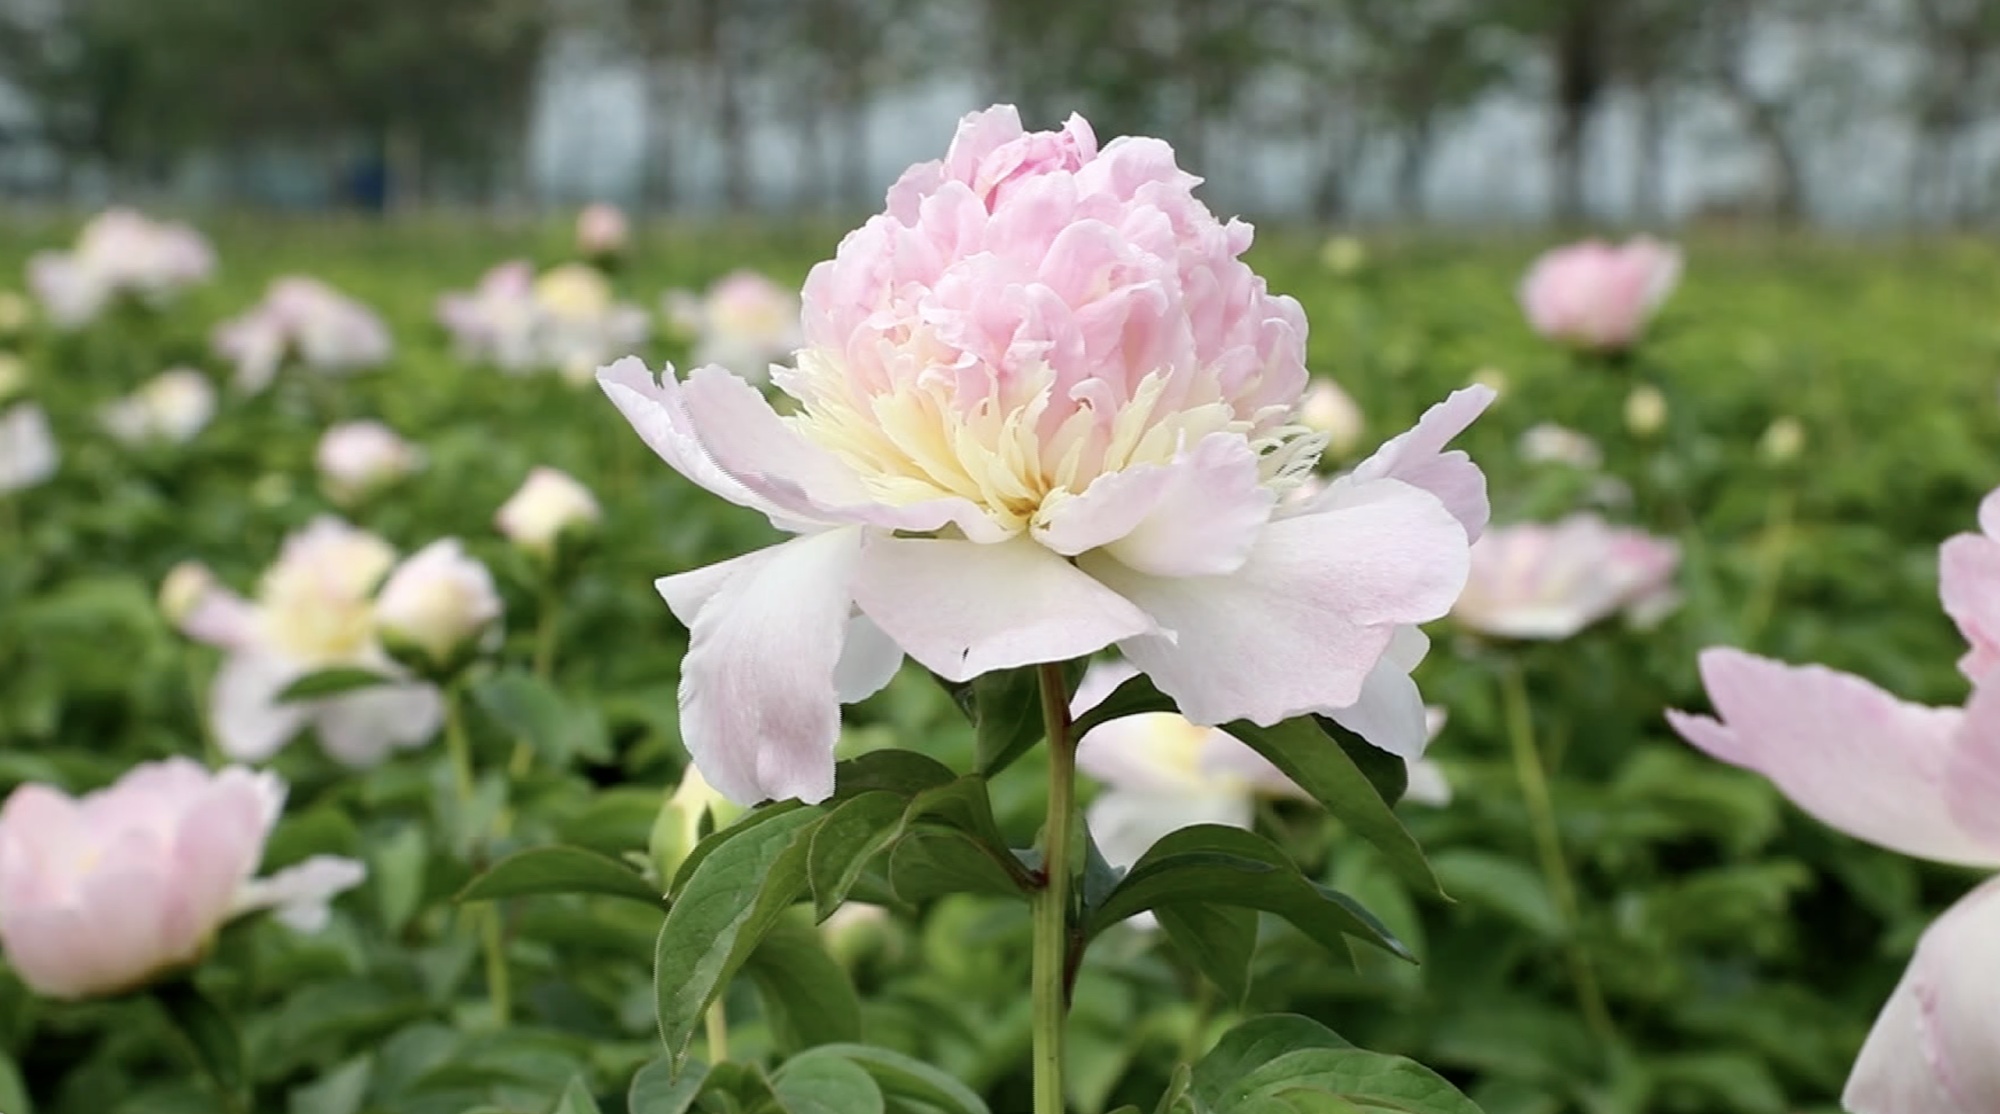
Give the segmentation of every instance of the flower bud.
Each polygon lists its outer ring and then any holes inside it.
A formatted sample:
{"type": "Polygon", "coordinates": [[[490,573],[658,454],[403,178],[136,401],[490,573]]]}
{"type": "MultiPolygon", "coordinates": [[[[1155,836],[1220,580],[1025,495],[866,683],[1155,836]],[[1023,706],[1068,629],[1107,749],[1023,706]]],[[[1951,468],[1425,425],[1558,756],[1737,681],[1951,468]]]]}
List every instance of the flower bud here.
{"type": "Polygon", "coordinates": [[[1520,440],[1518,450],[1525,460],[1535,463],[1559,463],[1583,471],[1593,471],[1602,464],[1602,454],[1594,440],[1579,431],[1551,422],[1542,422],[1525,431],[1520,440]]]}
{"type": "Polygon", "coordinates": [[[601,202],[587,205],[579,212],[575,229],[577,249],[585,258],[602,258],[622,254],[628,246],[630,232],[626,216],[617,206],[601,202]]]}
{"type": "Polygon", "coordinates": [[[316,460],[323,487],[331,500],[342,505],[354,503],[401,479],[422,466],[422,452],[382,423],[375,421],[356,421],[335,425],[327,430],[318,445],[316,460]]]}
{"type": "Polygon", "coordinates": [[[705,824],[710,831],[719,830],[734,822],[745,810],[713,789],[694,766],[690,765],[684,771],[680,784],[667,798],[657,816],[649,838],[649,856],[659,874],[660,885],[668,885],[702,838],[705,824]]]}
{"type": "Polygon", "coordinates": [[[1641,384],[1633,389],[1628,396],[1624,408],[1624,420],[1629,431],[1637,437],[1650,437],[1658,433],[1665,425],[1668,415],[1668,403],[1666,397],[1657,387],[1650,384],[1641,384]]]}
{"type": "Polygon", "coordinates": [[[1322,263],[1336,276],[1349,277],[1361,270],[1367,264],[1367,252],[1365,244],[1359,239],[1352,236],[1341,235],[1329,238],[1322,248],[1320,255],[1322,263]]]}
{"type": "Polygon", "coordinates": [[[522,486],[501,507],[495,516],[498,530],[524,552],[544,560],[551,559],[562,536],[591,529],[601,519],[601,510],[589,490],[569,475],[554,468],[538,466],[531,471],[522,486]]]}
{"type": "Polygon", "coordinates": [[[1336,457],[1347,457],[1358,446],[1365,429],[1365,419],[1359,407],[1345,391],[1332,381],[1322,380],[1315,383],[1307,392],[1300,405],[1298,416],[1300,423],[1328,437],[1328,448],[1336,457]]]}
{"type": "Polygon", "coordinates": [[[443,670],[462,659],[483,634],[494,628],[502,615],[502,604],[488,569],[481,563],[465,554],[458,539],[447,538],[433,542],[399,564],[384,584],[375,603],[375,621],[386,645],[394,652],[413,647],[422,652],[430,668],[443,670]]]}
{"type": "Polygon", "coordinates": [[[1769,465],[1782,466],[1793,462],[1804,449],[1806,433],[1802,424],[1794,417],[1787,415],[1775,419],[1765,431],[1759,442],[1758,451],[1761,458],[1769,465]]]}
{"type": "Polygon", "coordinates": [[[819,927],[828,950],[835,959],[850,970],[890,943],[894,924],[884,906],[851,900],[837,908],[819,927]]]}
{"type": "Polygon", "coordinates": [[[1469,379],[1469,384],[1487,387],[1495,393],[1497,402],[1506,395],[1510,385],[1508,376],[1502,369],[1489,365],[1477,369],[1469,379]]]}
{"type": "Polygon", "coordinates": [[[177,628],[183,625],[205,596],[218,585],[217,578],[207,566],[196,560],[177,563],[163,580],[158,591],[157,602],[162,615],[177,628]]]}

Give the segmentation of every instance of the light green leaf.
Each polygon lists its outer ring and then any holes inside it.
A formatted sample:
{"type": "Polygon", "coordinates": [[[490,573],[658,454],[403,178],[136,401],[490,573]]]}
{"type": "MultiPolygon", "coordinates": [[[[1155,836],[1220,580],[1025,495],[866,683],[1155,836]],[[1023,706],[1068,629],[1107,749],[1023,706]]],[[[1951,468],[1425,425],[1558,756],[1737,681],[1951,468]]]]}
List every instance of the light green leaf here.
{"type": "Polygon", "coordinates": [[[911,832],[898,842],[890,856],[889,871],[890,883],[899,900],[918,903],[952,893],[983,893],[1025,900],[1026,891],[1017,877],[1023,872],[1016,862],[1013,872],[996,859],[995,854],[1007,854],[1011,863],[1011,853],[999,852],[957,829],[924,827],[911,832]]]}
{"type": "Polygon", "coordinates": [[[611,756],[602,719],[592,708],[576,706],[549,683],[524,670],[515,669],[496,673],[480,681],[471,691],[476,703],[495,723],[528,742],[542,760],[560,769],[577,756],[601,761],[611,756]]]}
{"type": "Polygon", "coordinates": [[[742,970],[759,989],[774,1037],[781,1050],[800,1050],[827,1043],[858,1040],[861,1035],[861,1005],[846,969],[827,952],[818,931],[802,911],[784,916],[753,949],[742,970]]]}
{"type": "Polygon", "coordinates": [[[885,1114],[885,1097],[869,1072],[846,1058],[812,1052],[788,1061],[772,1075],[771,1086],[786,1114],[885,1114]]]}
{"type": "Polygon", "coordinates": [[[1234,1003],[1242,1001],[1248,991],[1251,966],[1258,938],[1258,917],[1256,909],[1198,901],[1163,903],[1154,908],[1155,917],[1171,942],[1234,1003]]]}
{"type": "Polygon", "coordinates": [[[457,896],[458,901],[467,902],[536,895],[584,893],[626,898],[660,908],[663,896],[636,871],[614,859],[575,847],[552,846],[528,849],[510,856],[470,882],[457,896]]]}
{"type": "Polygon", "coordinates": [[[833,808],[814,832],[809,857],[809,878],[817,917],[823,920],[842,904],[872,858],[903,832],[902,821],[909,803],[902,795],[886,790],[870,790],[853,796],[833,808]]]}
{"type": "Polygon", "coordinates": [[[1319,1022],[1294,1014],[1272,1014],[1249,1019],[1226,1033],[1211,1051],[1196,1064],[1191,1075],[1191,1094],[1206,1108],[1219,1108],[1226,1090],[1261,1065],[1287,1052],[1304,1048],[1349,1048],[1350,1044],[1319,1022]]]}
{"type": "Polygon", "coordinates": [[[812,1050],[810,1056],[838,1056],[861,1067],[872,1076],[885,1096],[891,1099],[920,1103],[942,1114],[989,1114],[988,1107],[978,1095],[958,1080],[930,1065],[893,1050],[860,1044],[828,1044],[812,1050]]]}
{"type": "Polygon", "coordinates": [[[374,671],[353,667],[337,667],[309,673],[293,681],[279,692],[275,699],[279,704],[327,698],[393,682],[394,678],[374,671]]]}
{"type": "Polygon", "coordinates": [[[585,1081],[580,1075],[571,1079],[563,1091],[550,1114],[603,1114],[585,1081]]]}
{"type": "Polygon", "coordinates": [[[628,1114],[687,1114],[704,1088],[709,1072],[707,1065],[698,1061],[689,1062],[677,1071],[675,1063],[669,1058],[659,1058],[642,1066],[632,1079],[627,1098],[628,1114]]]}
{"type": "MultiPolygon", "coordinates": [[[[292,1089],[288,1099],[288,1114],[356,1114],[361,1110],[373,1077],[373,1056],[363,1055],[344,1062],[313,1083],[292,1089]]],[[[13,1114],[13,1107],[6,1107],[8,1114],[13,1114]]]]}

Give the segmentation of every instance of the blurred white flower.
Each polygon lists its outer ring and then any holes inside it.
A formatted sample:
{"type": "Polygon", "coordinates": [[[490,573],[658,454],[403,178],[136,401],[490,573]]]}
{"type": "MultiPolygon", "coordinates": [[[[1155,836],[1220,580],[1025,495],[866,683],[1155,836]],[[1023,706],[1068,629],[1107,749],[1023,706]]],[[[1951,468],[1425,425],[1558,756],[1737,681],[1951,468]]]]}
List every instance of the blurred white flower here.
{"type": "Polygon", "coordinates": [[[163,579],[159,589],[157,602],[162,615],[177,628],[186,633],[185,625],[209,592],[219,587],[219,581],[204,563],[189,560],[177,563],[163,579]]]}
{"type": "Polygon", "coordinates": [[[469,362],[489,363],[505,372],[520,373],[535,369],[540,361],[534,267],[524,259],[498,264],[486,272],[474,290],[441,295],[436,308],[437,319],[452,335],[458,357],[469,362]]]}
{"type": "Polygon", "coordinates": [[[1631,391],[1625,403],[1624,416],[1628,430],[1637,436],[1648,437],[1659,432],[1665,425],[1668,415],[1668,404],[1665,394],[1657,387],[1650,384],[1640,384],[1631,391]]]}
{"type": "Polygon", "coordinates": [[[319,373],[333,375],[349,374],[374,368],[389,361],[394,345],[386,324],[374,311],[318,280],[300,275],[274,279],[262,301],[240,316],[220,325],[212,340],[217,353],[236,364],[236,386],[252,393],[265,389],[288,357],[319,373]]]}
{"type": "Polygon", "coordinates": [[[316,449],[316,464],[323,487],[330,499],[341,505],[353,504],[424,466],[423,452],[379,421],[362,420],[336,424],[325,431],[316,449]]]}
{"type": "Polygon", "coordinates": [[[221,647],[227,655],[214,679],[209,702],[210,725],[223,752],[237,761],[258,762],[268,759],[305,726],[316,726],[323,748],[338,761],[357,767],[376,764],[395,749],[424,745],[442,724],[443,703],[435,687],[411,681],[381,647],[372,600],[377,584],[396,562],[395,551],[386,541],[330,516],[322,516],[286,540],[278,559],[262,576],[254,602],[215,584],[205,591],[181,624],[190,637],[221,647]],[[280,702],[279,695],[300,677],[335,667],[362,668],[390,678],[387,682],[320,698],[280,702]]]}
{"type": "Polygon", "coordinates": [[[45,413],[39,405],[23,402],[0,413],[0,495],[41,484],[53,476],[59,464],[59,451],[45,413]]]}
{"type": "Polygon", "coordinates": [[[1525,431],[1519,442],[1518,451],[1525,460],[1535,463],[1559,463],[1583,471],[1593,471],[1602,465],[1602,453],[1595,441],[1579,431],[1551,422],[1541,422],[1525,431]]]}
{"type": "Polygon", "coordinates": [[[1787,415],[1776,419],[1767,427],[1758,444],[1758,453],[1765,462],[1772,465],[1784,465],[1796,460],[1805,448],[1806,434],[1804,426],[1797,418],[1787,415]]]}
{"type": "Polygon", "coordinates": [[[1576,513],[1553,524],[1529,524],[1491,528],[1473,545],[1470,579],[1450,615],[1461,625],[1479,633],[1503,638],[1557,640],[1568,638],[1594,622],[1622,611],[1635,624],[1654,623],[1678,602],[1672,582],[1680,561],[1679,544],[1638,530],[1613,527],[1596,514],[1576,513]]]}
{"type": "Polygon", "coordinates": [[[213,419],[217,406],[217,392],[208,377],[200,371],[177,367],[157,375],[131,394],[106,405],[100,412],[100,421],[114,438],[127,445],[154,443],[183,444],[193,439],[213,419]]]}
{"type": "Polygon", "coordinates": [[[1327,450],[1337,457],[1349,457],[1359,446],[1365,430],[1365,417],[1353,398],[1336,383],[1326,379],[1318,379],[1306,392],[1299,408],[1298,421],[1316,432],[1327,435],[1327,450]]]}
{"type": "Polygon", "coordinates": [[[487,567],[465,553],[457,538],[437,540],[402,561],[384,584],[375,601],[375,623],[386,643],[412,645],[427,655],[432,665],[444,667],[490,632],[496,632],[504,608],[487,567]]]}
{"type": "Polygon", "coordinates": [[[630,353],[647,338],[651,324],[645,311],[633,305],[617,301],[612,286],[602,273],[586,264],[570,263],[552,268],[537,279],[532,290],[537,314],[537,347],[540,364],[561,371],[575,365],[598,366],[630,353]]]}
{"type": "Polygon", "coordinates": [[[551,556],[559,538],[567,531],[588,529],[601,519],[601,509],[590,491],[568,474],[550,467],[539,466],[531,470],[523,484],[497,511],[496,522],[497,529],[521,550],[544,559],[551,556]]]}
{"type": "Polygon", "coordinates": [[[186,287],[208,280],[216,262],[208,242],[191,227],[177,222],[156,222],[132,210],[116,208],[101,213],[83,227],[73,251],[40,251],[28,261],[28,282],[52,323],[67,331],[87,324],[119,297],[131,297],[157,307],[186,287]]]}
{"type": "Polygon", "coordinates": [[[666,292],[662,304],[669,322],[679,331],[694,338],[693,365],[718,364],[751,381],[761,382],[768,377],[770,364],[788,361],[803,342],[801,323],[802,302],[798,293],[753,270],[737,270],[716,281],[704,295],[680,289],[666,292]]]}

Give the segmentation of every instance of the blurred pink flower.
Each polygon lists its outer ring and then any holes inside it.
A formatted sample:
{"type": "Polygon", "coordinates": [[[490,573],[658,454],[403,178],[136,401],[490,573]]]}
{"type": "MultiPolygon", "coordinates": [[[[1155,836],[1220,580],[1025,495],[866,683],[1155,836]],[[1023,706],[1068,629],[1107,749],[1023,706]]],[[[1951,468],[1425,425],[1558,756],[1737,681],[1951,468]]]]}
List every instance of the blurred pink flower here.
{"type": "Polygon", "coordinates": [[[59,466],[60,454],[45,411],[36,403],[22,402],[0,412],[0,498],[14,491],[37,486],[51,478],[59,466]]]}
{"type": "Polygon", "coordinates": [[[592,266],[574,263],[560,265],[537,277],[527,261],[504,263],[488,271],[474,291],[445,294],[438,303],[437,317],[453,335],[456,349],[463,360],[488,363],[511,375],[544,370],[594,369],[597,365],[628,352],[645,340],[651,326],[643,309],[616,301],[609,281],[592,266]]]}
{"type": "Polygon", "coordinates": [[[372,600],[377,586],[397,560],[387,541],[324,515],[286,540],[278,560],[263,576],[254,602],[213,584],[180,622],[190,637],[216,645],[227,653],[211,688],[209,716],[218,743],[233,760],[265,761],[304,727],[316,727],[323,748],[337,760],[354,767],[376,764],[395,749],[421,746],[433,737],[442,723],[443,705],[435,687],[410,681],[382,649],[372,600]],[[336,667],[364,668],[391,678],[389,682],[317,699],[280,702],[277,697],[301,676],[336,667]]]}
{"type": "MultiPolygon", "coordinates": [[[[1669,711],[1671,725],[1690,743],[1724,761],[1762,774],[1804,811],[1846,834],[1915,857],[1991,869],[2000,865],[2000,685],[1977,685],[1965,709],[1926,707],[1902,702],[1863,679],[1817,666],[1793,667],[1731,649],[1715,648],[1701,654],[1701,674],[1718,718],[1669,711]]],[[[1971,891],[1926,931],[1902,980],[1883,1009],[1850,1075],[1842,1105],[1855,1114],[1963,1114],[2000,1108],[2000,1063],[1992,1054],[2000,1044],[2000,879],[1971,891]]]]}
{"type": "Polygon", "coordinates": [[[373,368],[387,362],[394,346],[386,324],[372,310],[313,277],[291,276],[274,280],[262,301],[242,315],[221,324],[214,333],[213,344],[218,354],[236,363],[236,386],[253,393],[266,388],[287,358],[294,358],[312,370],[326,374],[348,374],[373,368]]]}
{"type": "Polygon", "coordinates": [[[1532,327],[1544,337],[1584,349],[1607,352],[1625,349],[1637,341],[1649,319],[1678,284],[1682,268],[1680,249],[1643,236],[1616,247],[1595,239],[1551,250],[1536,260],[1522,282],[1518,295],[1532,327]]]}
{"type": "Polygon", "coordinates": [[[1294,421],[1306,381],[1303,313],[1293,299],[1273,295],[1238,256],[1251,244],[1250,226],[1210,215],[1163,141],[1125,136],[1100,150],[1087,123],[1073,116],[1060,132],[1026,134],[1011,106],[967,116],[943,161],[914,166],[889,190],[888,209],[848,236],[808,277],[799,365],[773,376],[797,407],[782,418],[753,386],[717,366],[657,380],[635,359],[602,370],[604,390],[665,461],[711,492],[764,513],[794,541],[657,582],[670,607],[693,630],[681,688],[685,741],[708,781],[735,800],[830,794],[840,706],[885,685],[904,653],[951,680],[1118,647],[1196,722],[1262,721],[1355,705],[1402,628],[1442,616],[1464,582],[1469,536],[1486,517],[1483,477],[1466,457],[1441,448],[1486,406],[1490,392],[1462,390],[1315,499],[1279,504],[1311,472],[1320,442],[1294,421]]]}
{"type": "Polygon", "coordinates": [[[135,766],[110,787],[76,798],[46,785],[31,783],[17,788],[0,808],[0,942],[10,966],[37,994],[62,999],[108,996],[140,988],[160,976],[198,961],[223,923],[255,909],[278,909],[280,919],[306,932],[325,924],[329,898],[360,883],[366,870],[353,860],[321,855],[264,880],[255,878],[270,831],[281,813],[286,787],[275,775],[232,766],[213,773],[185,758],[135,766]]]}
{"type": "Polygon", "coordinates": [[[703,296],[684,290],[668,291],[663,300],[665,314],[675,327],[694,338],[693,361],[696,365],[717,364],[751,381],[762,382],[768,377],[771,363],[787,361],[803,342],[800,319],[802,309],[799,294],[752,270],[738,270],[718,280],[703,296]]]}
{"type": "Polygon", "coordinates": [[[587,205],[579,212],[575,229],[577,249],[585,258],[599,258],[620,254],[626,249],[629,239],[629,224],[626,216],[620,208],[608,203],[599,202],[587,205]]]}
{"type": "Polygon", "coordinates": [[[207,241],[190,226],[176,222],[158,222],[130,209],[110,208],[85,224],[71,252],[46,251],[35,254],[28,262],[28,282],[52,323],[66,330],[86,325],[119,297],[130,297],[156,307],[187,287],[206,281],[215,269],[215,256],[207,241]]]}
{"type": "Polygon", "coordinates": [[[1621,611],[1641,626],[1658,620],[1679,601],[1672,582],[1680,561],[1679,544],[1637,530],[1613,527],[1595,514],[1578,513],[1553,524],[1525,524],[1491,529],[1472,546],[1470,578],[1450,614],[1457,623],[1479,633],[1503,638],[1557,640],[1569,638],[1591,624],[1621,611]]]}
{"type": "Polygon", "coordinates": [[[183,444],[193,439],[213,418],[217,408],[217,390],[206,374],[192,368],[177,368],[160,373],[131,394],[111,402],[100,411],[100,420],[112,437],[130,446],[152,443],[183,444]]]}
{"type": "Polygon", "coordinates": [[[373,420],[358,420],[331,425],[323,434],[316,448],[315,461],[324,490],[334,502],[345,505],[354,503],[421,468],[425,458],[421,449],[405,440],[383,423],[373,420]]]}
{"type": "Polygon", "coordinates": [[[523,259],[497,265],[487,271],[473,291],[447,293],[438,298],[436,317],[452,336],[458,357],[469,362],[489,363],[504,371],[517,373],[532,370],[538,363],[533,265],[523,259]]]}

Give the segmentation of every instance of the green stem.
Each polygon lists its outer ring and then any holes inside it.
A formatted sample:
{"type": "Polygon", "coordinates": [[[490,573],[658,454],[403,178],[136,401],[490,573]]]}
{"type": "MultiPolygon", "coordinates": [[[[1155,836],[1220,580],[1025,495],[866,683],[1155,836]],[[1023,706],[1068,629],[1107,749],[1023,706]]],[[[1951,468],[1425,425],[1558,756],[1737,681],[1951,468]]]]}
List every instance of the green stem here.
{"type": "Polygon", "coordinates": [[[556,655],[558,622],[561,599],[554,575],[544,575],[540,592],[538,622],[532,660],[534,675],[546,682],[552,675],[556,655]]]}
{"type": "Polygon", "coordinates": [[[1789,486],[1780,486],[1772,493],[1757,554],[1757,576],[1744,612],[1741,639],[1742,644],[1753,645],[1773,611],[1785,564],[1793,540],[1794,496],[1789,486]]]}
{"type": "Polygon", "coordinates": [[[1535,736],[1531,712],[1521,668],[1516,662],[1503,663],[1500,675],[1506,723],[1516,771],[1546,883],[1566,931],[1565,949],[1581,1012],[1589,1028],[1607,1051],[1616,1043],[1616,1030],[1588,951],[1580,937],[1580,909],[1576,889],[1564,855],[1547,778],[1535,736]]]}
{"type": "MultiPolygon", "coordinates": [[[[483,909],[467,908],[460,915],[478,919],[492,1016],[496,1027],[503,1028],[508,1024],[511,1011],[511,981],[505,953],[503,904],[496,902],[483,909]]],[[[465,727],[461,685],[455,682],[445,686],[445,740],[460,809],[469,811],[473,804],[476,790],[470,745],[465,727]]]]}
{"type": "Polygon", "coordinates": [[[480,914],[482,918],[482,942],[484,951],[488,993],[495,1027],[504,1029],[509,1025],[511,1013],[511,979],[505,951],[503,905],[496,901],[489,904],[480,914]]]}
{"type": "Polygon", "coordinates": [[[725,1003],[719,996],[706,1010],[704,1018],[708,1057],[711,1065],[723,1063],[728,1059],[728,1027],[725,1003]]]}
{"type": "Polygon", "coordinates": [[[1074,775],[1075,758],[1068,704],[1069,696],[1061,664],[1044,664],[1039,669],[1043,717],[1049,748],[1048,808],[1043,851],[1043,886],[1032,898],[1033,935],[1031,976],[1034,1114],[1064,1114],[1064,1043],[1066,1026],[1070,896],[1073,869],[1071,857],[1075,816],[1074,775]]]}
{"type": "Polygon", "coordinates": [[[444,689],[445,715],[444,733],[448,757],[451,764],[456,793],[460,807],[469,808],[473,800],[475,791],[473,768],[468,738],[465,730],[461,690],[455,682],[444,689]]]}

